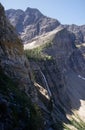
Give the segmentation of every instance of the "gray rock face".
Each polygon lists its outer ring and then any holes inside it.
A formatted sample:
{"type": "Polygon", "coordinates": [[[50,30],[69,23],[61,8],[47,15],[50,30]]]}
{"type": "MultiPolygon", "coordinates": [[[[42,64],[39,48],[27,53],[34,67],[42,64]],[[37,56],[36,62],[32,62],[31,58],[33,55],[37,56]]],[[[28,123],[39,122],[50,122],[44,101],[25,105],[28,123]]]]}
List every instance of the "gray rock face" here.
{"type": "MultiPolygon", "coordinates": [[[[19,33],[21,38],[24,43],[28,43],[31,39],[37,36],[53,30],[54,29],[58,26],[60,25],[59,21],[45,16],[40,12],[38,11],[40,10],[35,9],[27,8],[25,12],[19,9],[17,10],[11,9],[6,11],[6,14],[8,18],[12,25],[16,28],[17,32],[18,33],[19,33]]],[[[74,33],[75,37],[75,42],[76,44],[83,43],[85,42],[85,25],[79,26],[72,24],[74,25],[62,25],[66,28],[73,33],[74,33]]]]}
{"type": "MultiPolygon", "coordinates": [[[[74,34],[70,32],[64,28],[57,30],[56,33],[52,32],[49,33],[49,43],[50,41],[52,42],[48,44],[50,45],[45,46],[45,43],[43,44],[44,46],[39,49],[37,49],[42,51],[41,54],[44,56],[48,56],[48,59],[42,58],[38,60],[38,55],[40,56],[40,52],[39,55],[37,52],[37,57],[32,57],[31,58],[30,62],[33,72],[33,73],[35,76],[35,80],[36,84],[35,85],[37,89],[39,98],[44,104],[50,112],[51,114],[51,116],[54,122],[59,121],[67,123],[69,123],[68,120],[67,116],[68,114],[70,118],[73,116],[73,112],[75,115],[77,112],[78,117],[83,121],[84,121],[84,118],[81,113],[82,113],[80,109],[84,110],[85,106],[83,104],[81,107],[81,101],[79,100],[82,100],[82,102],[85,102],[85,93],[84,89],[85,79],[84,81],[85,73],[85,62],[81,53],[75,45],[75,39],[74,34]],[[79,78],[82,76],[84,78],[79,78]],[[49,60],[49,56],[51,57],[49,60]],[[47,91],[43,90],[46,89],[47,91]],[[54,35],[54,37],[51,36],[54,35]],[[34,59],[35,60],[31,59],[34,58],[34,59]],[[50,94],[49,92],[50,90],[50,94]]],[[[43,43],[47,38],[45,37],[43,37],[41,41],[43,43]]],[[[62,130],[62,123],[60,129],[61,130],[62,130]]],[[[38,39],[39,41],[41,40],[39,39],[38,39]]],[[[57,125],[57,127],[56,130],[58,127],[57,125]]]]}
{"type": "MultiPolygon", "coordinates": [[[[44,118],[44,123],[46,130],[52,129],[54,124],[52,123],[57,123],[57,127],[53,129],[58,129],[63,130],[62,123],[62,122],[69,123],[68,120],[67,115],[72,116],[72,115],[77,113],[77,114],[82,121],[85,119],[85,116],[81,114],[83,113],[81,112],[85,110],[85,90],[84,92],[85,86],[84,88],[85,82],[85,62],[80,51],[76,48],[75,44],[75,39],[73,34],[65,29],[60,29],[58,32],[58,30],[54,33],[50,32],[49,35],[49,40],[48,37],[42,37],[41,35],[41,40],[43,43],[43,40],[51,41],[51,43],[41,49],[43,57],[47,56],[48,59],[34,60],[31,58],[30,62],[31,66],[34,76],[35,80],[33,81],[37,91],[38,102],[37,102],[43,112],[44,118]],[[61,126],[58,127],[59,123],[58,125],[58,120],[61,126]]],[[[1,39],[1,44],[0,55],[1,57],[0,66],[3,70],[4,68],[4,72],[11,77],[19,81],[20,85],[27,84],[29,80],[28,70],[29,68],[26,58],[23,55],[23,50],[20,41],[17,42],[18,38],[14,35],[16,35],[13,31],[13,34],[10,33],[9,24],[7,21],[3,22],[5,18],[5,15],[3,18],[3,21],[1,17],[1,39]],[[3,24],[6,23],[6,31],[5,29],[3,30],[4,27],[3,24]],[[5,31],[6,36],[2,35],[2,34],[5,31]],[[9,35],[6,34],[11,34],[9,38],[9,35]],[[15,41],[14,39],[16,39],[16,43],[15,41]]],[[[21,33],[21,37],[23,41],[28,41],[32,38],[36,36],[50,31],[57,27],[60,23],[55,20],[50,19],[42,15],[39,11],[35,10],[34,11],[29,8],[24,12],[20,10],[14,11],[16,10],[12,10],[12,14],[9,15],[9,19],[11,19],[11,23],[15,24],[15,28],[17,25],[17,32],[21,33]],[[19,25],[18,21],[22,22],[19,25]],[[28,33],[30,30],[30,34],[28,33]],[[13,19],[10,18],[12,17],[13,19]],[[56,27],[55,25],[56,22],[56,27]]],[[[39,54],[41,53],[36,53],[39,54]]]]}
{"type": "Polygon", "coordinates": [[[14,80],[17,81],[17,82],[22,89],[25,89],[25,86],[28,90],[29,88],[30,83],[29,72],[29,64],[26,58],[23,53],[23,46],[21,42],[18,38],[12,26],[11,26],[6,18],[4,10],[4,9],[0,4],[0,68],[5,71],[3,72],[14,80]]]}
{"type": "MultiPolygon", "coordinates": [[[[36,92],[34,87],[31,83],[30,76],[30,70],[29,63],[27,59],[24,55],[23,48],[23,46],[21,42],[15,32],[13,28],[9,23],[6,18],[3,6],[0,3],[0,130],[20,130],[38,129],[36,121],[34,118],[37,116],[40,117],[38,116],[40,115],[36,113],[36,109],[33,105],[31,101],[28,96],[31,96],[32,99],[32,93],[34,98],[36,96],[34,96],[36,92]],[[34,121],[34,126],[33,124],[34,121]]],[[[38,118],[38,120],[40,120],[42,119],[38,118]]],[[[41,128],[41,126],[38,127],[41,128]]]]}
{"type": "MultiPolygon", "coordinates": [[[[64,67],[66,67],[66,69],[67,69],[69,65],[68,63],[69,63],[70,58],[73,58],[74,59],[73,64],[77,64],[75,66],[76,66],[76,70],[78,71],[79,68],[77,68],[79,66],[77,65],[82,66],[80,68],[85,70],[84,63],[85,63],[83,59],[83,57],[81,53],[75,45],[75,35],[67,30],[65,27],[64,29],[62,29],[58,32],[56,33],[52,41],[52,43],[51,47],[47,48],[45,52],[46,53],[54,57],[55,57],[55,58],[61,69],[62,71],[63,67],[65,69],[64,67]]],[[[74,65],[71,65],[70,63],[71,67],[74,67],[74,65]]]]}
{"type": "Polygon", "coordinates": [[[74,25],[67,25],[63,26],[65,27],[70,31],[73,33],[74,33],[75,37],[75,42],[76,44],[83,43],[85,42],[85,25],[79,26],[72,24],[74,25]]]}
{"type": "Polygon", "coordinates": [[[28,8],[24,11],[18,9],[18,10],[11,9],[6,11],[6,15],[12,25],[16,28],[17,32],[18,33],[19,33],[21,38],[24,43],[28,43],[31,39],[37,36],[45,33],[50,31],[54,29],[59,25],[60,25],[59,21],[45,16],[38,10],[36,9],[28,8]]]}
{"type": "Polygon", "coordinates": [[[72,24],[74,25],[64,25],[65,29],[66,27],[68,31],[72,32],[75,36],[75,44],[79,49],[82,53],[85,58],[85,25],[79,26],[72,24]]]}

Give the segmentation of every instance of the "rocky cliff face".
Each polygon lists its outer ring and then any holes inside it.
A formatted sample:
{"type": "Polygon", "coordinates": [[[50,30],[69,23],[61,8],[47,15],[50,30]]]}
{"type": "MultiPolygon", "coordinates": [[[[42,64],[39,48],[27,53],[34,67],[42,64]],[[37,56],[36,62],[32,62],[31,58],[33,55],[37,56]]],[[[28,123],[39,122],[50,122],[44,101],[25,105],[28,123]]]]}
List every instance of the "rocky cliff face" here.
{"type": "Polygon", "coordinates": [[[28,98],[31,97],[31,99],[35,98],[35,94],[36,92],[31,80],[30,79],[30,68],[29,63],[23,52],[23,47],[21,42],[18,38],[12,26],[11,26],[6,18],[3,6],[0,3],[0,130],[25,130],[34,129],[38,130],[41,128],[42,130],[43,123],[40,111],[36,105],[32,104],[31,100],[28,98]]]}
{"type": "Polygon", "coordinates": [[[18,38],[15,32],[14,31],[13,27],[11,26],[6,18],[6,17],[4,13],[4,9],[1,5],[0,8],[0,67],[3,71],[4,69],[5,74],[12,78],[14,80],[16,80],[20,87],[20,88],[24,89],[26,88],[24,87],[29,88],[30,83],[29,72],[29,64],[26,58],[23,54],[23,46],[21,42],[18,38]]]}
{"type": "Polygon", "coordinates": [[[20,34],[20,36],[22,40],[24,43],[28,43],[31,39],[37,36],[45,33],[50,31],[54,29],[59,25],[61,24],[58,22],[59,21],[45,16],[38,10],[36,9],[28,8],[24,11],[20,10],[15,10],[11,9],[6,11],[6,14],[10,22],[16,29],[18,34],[20,34]]]}
{"type": "Polygon", "coordinates": [[[72,32],[75,36],[75,43],[76,45],[82,53],[85,58],[85,25],[79,26],[72,24],[74,25],[64,25],[65,29],[66,27],[68,31],[72,32]]]}
{"type": "Polygon", "coordinates": [[[81,66],[79,67],[82,69],[80,70],[85,69],[84,66],[84,62],[83,57],[81,53],[77,48],[75,45],[75,38],[74,34],[68,31],[64,28],[61,28],[56,34],[53,38],[52,43],[53,43],[52,46],[47,49],[46,49],[45,53],[46,53],[54,57],[55,57],[56,60],[61,67],[60,67],[62,71],[63,67],[66,67],[66,70],[70,64],[71,68],[75,68],[76,69],[74,70],[78,70],[80,69],[75,67],[81,66]],[[74,63],[72,65],[70,61],[71,59],[72,58],[73,58],[72,62],[74,63]]]}
{"type": "Polygon", "coordinates": [[[85,25],[79,26],[72,24],[74,25],[67,25],[63,26],[65,27],[70,31],[73,33],[74,33],[75,37],[75,42],[76,44],[83,43],[85,42],[85,25]]]}
{"type": "MultiPolygon", "coordinates": [[[[84,117],[85,118],[82,114],[85,108],[84,102],[85,98],[84,87],[85,79],[84,81],[85,73],[85,62],[81,53],[75,45],[75,36],[70,32],[65,29],[60,27],[55,30],[40,37],[33,42],[35,42],[34,49],[32,47],[32,50],[26,50],[26,55],[27,53],[28,58],[30,58],[30,63],[33,71],[34,77],[34,84],[39,94],[39,99],[44,103],[45,107],[43,105],[39,106],[46,112],[45,106],[50,112],[51,113],[51,117],[55,123],[57,125],[55,129],[59,129],[61,130],[63,129],[62,124],[62,122],[69,124],[69,125],[66,126],[70,128],[70,130],[74,129],[78,129],[85,128],[85,125],[80,126],[76,127],[75,125],[77,123],[78,123],[76,119],[84,121],[84,117]],[[74,125],[73,122],[74,119],[76,121],[74,125]],[[37,44],[42,46],[36,46],[36,49],[35,46],[37,44]],[[70,120],[72,124],[70,124],[69,123],[69,118],[70,120]],[[60,122],[60,127],[59,125],[60,122]]],[[[29,47],[27,49],[29,48],[31,43],[29,45],[24,48],[29,47]]],[[[47,120],[46,118],[46,122],[48,122],[47,120]]]]}
{"type": "MultiPolygon", "coordinates": [[[[2,73],[0,80],[2,84],[1,90],[0,109],[1,113],[0,114],[0,126],[2,130],[12,129],[16,130],[17,129],[26,130],[24,129],[47,130],[63,130],[64,128],[63,123],[65,123],[65,130],[69,128],[71,130],[76,129],[78,130],[85,129],[85,115],[83,114],[85,109],[85,93],[84,89],[85,79],[85,62],[81,53],[75,45],[75,38],[73,34],[61,26],[57,27],[59,24],[57,21],[55,28],[52,23],[52,28],[49,33],[49,26],[46,24],[47,20],[50,25],[50,19],[44,16],[38,11],[36,10],[32,11],[28,8],[25,12],[19,10],[16,16],[16,20],[12,19],[17,26],[19,30],[23,31],[22,23],[23,19],[22,16],[27,12],[26,16],[24,20],[27,30],[31,27],[33,36],[28,37],[33,39],[34,35],[33,32],[36,32],[34,26],[38,27],[37,28],[37,34],[44,34],[34,39],[28,44],[23,47],[27,50],[25,52],[30,62],[32,72],[30,74],[28,62],[26,58],[23,54],[23,48],[20,41],[6,19],[4,13],[3,8],[0,4],[1,13],[0,22],[1,22],[0,26],[0,35],[1,39],[0,44],[0,68],[1,72],[4,71],[5,77],[2,73]],[[28,98],[24,94],[24,97],[20,96],[24,92],[16,93],[20,91],[14,90],[14,85],[11,91],[10,90],[11,83],[6,76],[10,77],[13,81],[17,83],[18,86],[25,89],[28,96],[30,95],[31,98],[37,98],[37,100],[32,100],[37,103],[40,109],[36,108],[29,104],[28,98]],[[36,25],[29,26],[34,20],[36,23],[39,17],[41,21],[36,25]],[[30,78],[34,84],[30,87],[30,78]],[[41,115],[40,110],[42,111],[43,120],[41,120],[41,115]],[[28,19],[30,16],[30,14],[33,15],[32,19],[28,19]],[[40,23],[44,23],[42,24],[46,26],[39,26],[40,23]],[[19,27],[18,20],[19,19],[21,23],[19,27]],[[43,16],[45,21],[41,20],[43,16]],[[3,81],[6,77],[5,84],[3,81]],[[2,113],[6,112],[6,116],[2,113]],[[10,83],[6,85],[7,81],[10,83]],[[7,92],[5,94],[4,88],[7,92]],[[6,109],[3,110],[4,105],[6,109]],[[9,112],[11,114],[8,114],[8,110],[9,112]],[[19,122],[16,122],[16,118],[17,120],[19,122]],[[30,50],[28,50],[30,46],[30,50]],[[13,115],[15,115],[14,117],[13,119],[13,115]],[[45,30],[45,35],[44,33],[45,30]],[[11,115],[12,112],[12,117],[11,115]]],[[[16,10],[12,10],[13,15],[15,11],[16,10]]],[[[25,37],[25,32],[23,36],[25,37]]],[[[54,21],[55,24],[55,20],[54,21]]]]}

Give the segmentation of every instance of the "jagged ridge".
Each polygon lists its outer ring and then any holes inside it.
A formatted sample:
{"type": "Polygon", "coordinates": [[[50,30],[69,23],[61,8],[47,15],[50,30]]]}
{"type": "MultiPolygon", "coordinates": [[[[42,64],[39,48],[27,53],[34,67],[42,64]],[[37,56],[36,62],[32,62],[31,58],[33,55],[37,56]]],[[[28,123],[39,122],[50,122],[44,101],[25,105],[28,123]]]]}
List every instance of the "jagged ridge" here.
{"type": "Polygon", "coordinates": [[[36,9],[28,8],[24,11],[18,9],[18,10],[11,9],[6,11],[6,14],[8,18],[9,19],[11,24],[15,27],[22,40],[24,43],[28,43],[31,39],[37,36],[45,33],[50,31],[54,29],[59,25],[60,25],[59,21],[45,16],[38,10],[36,9]]]}

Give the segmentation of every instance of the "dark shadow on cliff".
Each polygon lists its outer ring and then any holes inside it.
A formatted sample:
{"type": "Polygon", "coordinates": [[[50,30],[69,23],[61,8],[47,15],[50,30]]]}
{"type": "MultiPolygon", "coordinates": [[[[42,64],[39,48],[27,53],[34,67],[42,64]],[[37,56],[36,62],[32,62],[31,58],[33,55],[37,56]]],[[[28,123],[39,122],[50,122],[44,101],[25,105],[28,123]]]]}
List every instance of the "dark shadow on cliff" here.
{"type": "Polygon", "coordinates": [[[77,73],[73,72],[72,70],[68,71],[62,75],[62,74],[59,70],[56,65],[56,62],[53,60],[50,60],[46,61],[42,61],[38,62],[30,61],[30,64],[36,66],[37,66],[35,70],[33,70],[35,74],[35,78],[37,83],[40,84],[44,89],[45,87],[45,85],[43,77],[41,75],[40,70],[43,73],[47,81],[49,88],[51,92],[52,96],[49,101],[41,94],[40,98],[41,97],[42,97],[41,101],[47,105],[46,108],[47,106],[48,111],[50,111],[52,119],[53,121],[54,119],[56,123],[54,124],[52,124],[52,128],[54,128],[56,130],[63,130],[64,128],[63,123],[70,124],[71,122],[67,118],[66,116],[67,114],[72,115],[73,113],[72,109],[73,110],[79,110],[81,104],[80,100],[85,100],[85,93],[84,88],[85,81],[79,78],[77,73]],[[49,103],[46,103],[47,102],[49,103]]]}

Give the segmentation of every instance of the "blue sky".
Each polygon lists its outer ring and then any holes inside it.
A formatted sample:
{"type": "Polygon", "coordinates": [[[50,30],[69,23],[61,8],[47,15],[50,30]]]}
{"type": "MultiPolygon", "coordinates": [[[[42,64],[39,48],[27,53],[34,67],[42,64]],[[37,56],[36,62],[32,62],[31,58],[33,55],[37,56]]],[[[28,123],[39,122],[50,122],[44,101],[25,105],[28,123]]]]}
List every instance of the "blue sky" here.
{"type": "Polygon", "coordinates": [[[4,5],[5,9],[9,9],[11,8],[16,9],[20,9],[24,10],[28,7],[36,8],[40,10],[44,15],[54,18],[58,19],[62,24],[75,24],[80,25],[85,24],[85,0],[0,0],[0,2],[4,5]]]}

